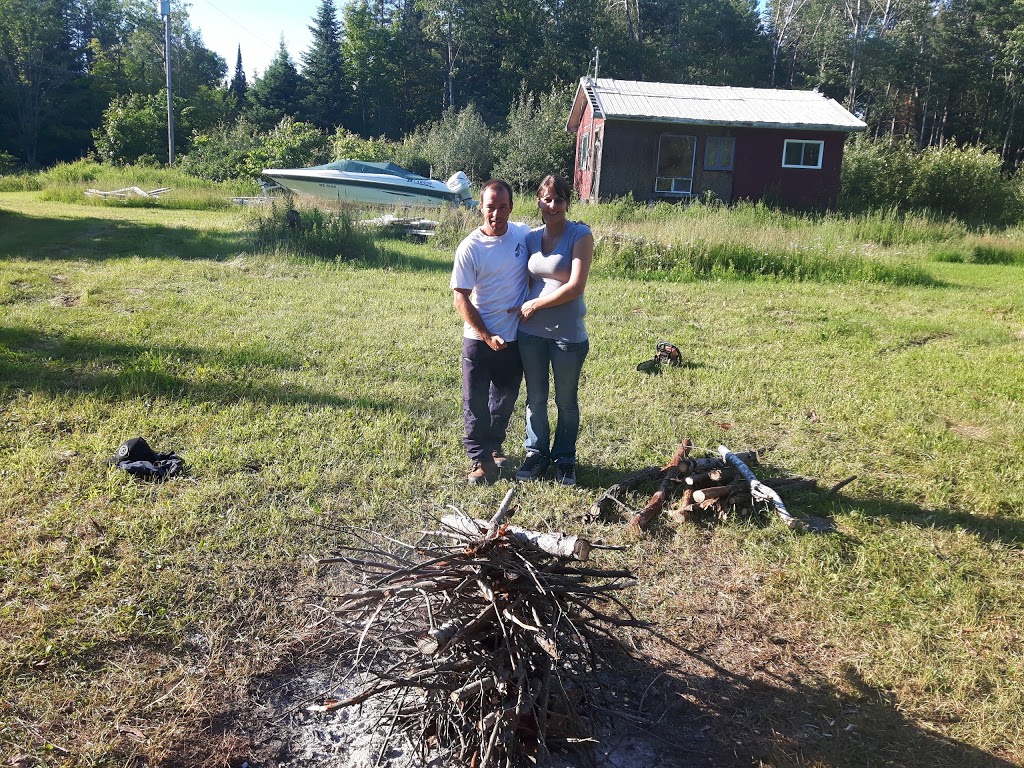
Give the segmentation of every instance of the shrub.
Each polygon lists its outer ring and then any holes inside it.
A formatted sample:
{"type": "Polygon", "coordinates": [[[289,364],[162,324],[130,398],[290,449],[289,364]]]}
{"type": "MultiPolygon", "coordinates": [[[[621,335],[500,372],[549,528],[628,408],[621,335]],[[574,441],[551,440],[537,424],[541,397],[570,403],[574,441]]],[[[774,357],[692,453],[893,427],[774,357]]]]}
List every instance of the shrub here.
{"type": "Polygon", "coordinates": [[[940,148],[928,148],[920,156],[909,193],[915,207],[939,211],[973,222],[1005,223],[1019,216],[1019,205],[1014,184],[1002,171],[1000,158],[996,154],[975,146],[959,147],[953,143],[940,148]]]}
{"type": "Polygon", "coordinates": [[[334,160],[348,159],[372,162],[386,162],[394,159],[395,145],[383,136],[376,139],[372,138],[365,139],[343,127],[338,127],[331,141],[331,155],[334,160]]]}
{"type": "Polygon", "coordinates": [[[251,153],[259,147],[261,139],[254,126],[244,119],[240,118],[233,124],[219,124],[207,133],[193,134],[191,150],[179,159],[178,165],[180,169],[192,176],[213,181],[224,181],[245,176],[248,172],[249,165],[247,161],[251,153]]]}
{"type": "Polygon", "coordinates": [[[0,176],[0,192],[10,192],[37,191],[43,188],[43,184],[37,174],[23,174],[0,176]]]}
{"type": "Polygon", "coordinates": [[[244,178],[257,178],[263,169],[269,167],[301,167],[325,163],[328,158],[328,143],[325,135],[313,126],[285,117],[273,130],[262,134],[243,118],[239,118],[234,125],[218,125],[210,133],[194,135],[192,142],[192,150],[181,158],[179,165],[187,174],[214,181],[244,178]]]}
{"type": "Polygon", "coordinates": [[[77,184],[90,183],[96,181],[102,173],[103,169],[102,165],[94,160],[88,159],[67,163],[59,163],[41,174],[44,183],[70,184],[77,184]]]}
{"type": "Polygon", "coordinates": [[[508,180],[518,191],[533,190],[546,175],[554,173],[571,178],[575,137],[565,130],[565,116],[569,111],[573,92],[563,88],[557,88],[549,94],[535,95],[522,90],[512,105],[507,121],[507,129],[497,138],[498,158],[492,174],[508,180]]]}
{"type": "Polygon", "coordinates": [[[847,144],[843,158],[840,206],[849,210],[858,211],[877,208],[897,209],[910,207],[911,203],[907,194],[910,180],[914,177],[919,153],[912,141],[896,139],[872,140],[860,135],[847,144]]]}
{"type": "Polygon", "coordinates": [[[447,110],[439,121],[431,123],[417,133],[410,143],[430,165],[430,171],[435,177],[445,178],[461,169],[478,184],[490,176],[494,162],[494,136],[477,111],[474,105],[470,104],[461,111],[447,110]]]}
{"type": "Polygon", "coordinates": [[[432,169],[431,161],[427,156],[427,131],[422,127],[405,136],[400,142],[393,145],[392,161],[401,166],[415,173],[425,176],[431,175],[432,169]]]}
{"type": "Polygon", "coordinates": [[[246,164],[246,170],[249,175],[256,176],[266,167],[291,168],[322,164],[328,161],[328,142],[324,134],[313,125],[296,121],[290,117],[286,117],[267,134],[263,137],[259,146],[249,153],[246,164]]]}
{"type": "Polygon", "coordinates": [[[92,132],[98,153],[109,162],[121,164],[133,163],[144,155],[152,153],[154,149],[163,146],[162,159],[166,161],[167,126],[166,101],[159,95],[128,94],[115,97],[104,111],[101,126],[92,132]]]}
{"type": "Polygon", "coordinates": [[[844,154],[840,206],[847,210],[859,212],[878,208],[907,211],[930,212],[955,217],[974,224],[1004,224],[1019,218],[1022,210],[1022,198],[1018,185],[1003,172],[1000,159],[996,154],[975,146],[958,146],[953,143],[919,152],[911,140],[873,140],[860,136],[848,145],[844,154]]]}

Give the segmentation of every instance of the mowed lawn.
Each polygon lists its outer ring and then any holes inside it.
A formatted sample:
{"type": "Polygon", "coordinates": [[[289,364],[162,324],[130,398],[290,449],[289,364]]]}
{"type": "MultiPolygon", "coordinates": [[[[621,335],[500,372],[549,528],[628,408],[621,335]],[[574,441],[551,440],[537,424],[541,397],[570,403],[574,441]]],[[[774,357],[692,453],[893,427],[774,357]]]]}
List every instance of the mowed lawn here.
{"type": "MultiPolygon", "coordinates": [[[[411,539],[451,505],[480,517],[491,514],[509,486],[466,488],[459,387],[460,325],[448,289],[451,253],[432,246],[382,240],[380,263],[322,263],[250,251],[245,210],[189,211],[47,204],[35,193],[0,193],[0,755],[22,766],[237,765],[248,756],[247,735],[234,714],[247,704],[252,679],[286,667],[318,631],[324,586],[313,565],[355,524],[411,539]],[[188,474],[161,484],[135,481],[106,463],[121,441],[137,435],[188,460],[188,474]]],[[[682,282],[634,280],[597,265],[587,293],[592,350],[583,372],[579,486],[530,485],[519,490],[518,524],[586,534],[626,548],[600,557],[632,568],[639,580],[626,599],[639,616],[658,622],[659,638],[635,632],[626,639],[648,666],[649,699],[702,739],[696,747],[711,765],[1010,765],[1024,763],[1024,265],[946,263],[889,249],[880,258],[911,259],[935,279],[933,285],[736,278],[682,282]],[[788,499],[792,511],[835,516],[836,534],[795,534],[770,518],[678,526],[663,518],[638,537],[617,520],[583,521],[595,496],[626,472],[667,461],[685,436],[703,451],[763,449],[764,472],[814,477],[826,487],[857,474],[836,496],[810,493],[788,499]],[[662,338],[681,346],[687,364],[655,377],[635,371],[662,338]]],[[[506,450],[521,459],[522,414],[518,414],[506,450]]]]}

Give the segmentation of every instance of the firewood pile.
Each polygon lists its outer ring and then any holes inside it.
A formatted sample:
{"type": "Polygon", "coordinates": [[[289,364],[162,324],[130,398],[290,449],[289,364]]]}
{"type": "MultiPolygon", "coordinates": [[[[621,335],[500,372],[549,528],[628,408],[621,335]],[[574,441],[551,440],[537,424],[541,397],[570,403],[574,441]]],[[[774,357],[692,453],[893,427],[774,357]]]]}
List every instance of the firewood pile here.
{"type": "Polygon", "coordinates": [[[643,626],[614,594],[632,584],[631,572],[583,566],[598,545],[578,536],[530,531],[509,524],[514,487],[489,522],[457,514],[442,516],[438,531],[427,532],[415,546],[393,541],[386,547],[365,533],[358,543],[319,563],[343,565],[346,576],[362,583],[358,587],[335,597],[333,613],[345,641],[342,662],[351,669],[351,696],[319,706],[320,712],[355,706],[373,699],[389,738],[417,745],[424,763],[492,768],[549,764],[552,752],[584,750],[593,733],[588,706],[594,691],[592,642],[624,626],[643,626]]]}
{"type": "MultiPolygon", "coordinates": [[[[686,438],[667,465],[662,467],[650,466],[627,475],[606,490],[594,503],[588,515],[589,520],[604,518],[614,511],[625,511],[629,526],[643,530],[664,511],[676,523],[686,523],[700,519],[723,520],[732,515],[748,517],[766,511],[773,511],[790,529],[820,532],[835,530],[830,520],[811,515],[796,516],[788,511],[780,494],[800,490],[822,490],[814,479],[799,477],[775,477],[759,480],[751,468],[760,464],[757,452],[732,453],[726,446],[719,446],[718,455],[691,459],[692,442],[686,438]],[[624,502],[628,494],[655,482],[659,485],[642,509],[634,510],[624,502]]],[[[830,495],[856,478],[850,477],[826,490],[830,495]]]]}

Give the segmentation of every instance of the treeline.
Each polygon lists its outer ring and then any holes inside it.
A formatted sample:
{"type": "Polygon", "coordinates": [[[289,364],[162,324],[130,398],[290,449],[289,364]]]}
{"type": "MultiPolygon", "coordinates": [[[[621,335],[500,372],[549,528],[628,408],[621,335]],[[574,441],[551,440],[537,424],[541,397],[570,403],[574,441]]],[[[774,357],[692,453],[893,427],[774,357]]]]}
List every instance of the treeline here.
{"type": "MultiPolygon", "coordinates": [[[[311,22],[312,44],[295,58],[282,43],[272,63],[249,82],[240,49],[233,67],[208,49],[189,24],[186,4],[172,4],[172,45],[178,153],[184,155],[243,120],[247,129],[269,133],[287,116],[330,137],[337,133],[399,140],[468,108],[491,130],[508,135],[523,114],[524,96],[537,109],[541,98],[564,99],[582,74],[593,73],[597,57],[602,77],[728,85],[820,89],[868,121],[870,136],[897,136],[922,149],[954,142],[994,149],[1008,169],[1018,166],[1024,141],[1024,117],[1019,112],[1024,51],[1024,3],[1001,0],[768,0],[762,14],[754,0],[508,0],[498,3],[461,0],[353,0],[340,7],[332,0],[322,0],[311,22]]],[[[43,166],[95,152],[108,160],[167,162],[162,25],[152,0],[0,0],[0,169],[43,166]]]]}
{"type": "Polygon", "coordinates": [[[772,45],[769,83],[778,87],[818,87],[867,121],[869,136],[909,138],[918,148],[940,147],[951,141],[980,145],[999,153],[1006,167],[1015,168],[1020,164],[1024,135],[1024,119],[1020,112],[1021,87],[1024,74],[1024,4],[1016,0],[770,0],[764,26],[772,45]]]}

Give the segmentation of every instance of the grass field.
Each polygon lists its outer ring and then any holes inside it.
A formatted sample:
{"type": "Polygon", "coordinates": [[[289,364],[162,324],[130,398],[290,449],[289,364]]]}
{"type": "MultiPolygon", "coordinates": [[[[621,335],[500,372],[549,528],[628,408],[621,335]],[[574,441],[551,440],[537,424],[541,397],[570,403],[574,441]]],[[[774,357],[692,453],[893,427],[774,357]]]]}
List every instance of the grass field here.
{"type": "MultiPolygon", "coordinates": [[[[760,209],[647,209],[608,205],[575,211],[594,225],[600,243],[587,298],[592,348],[583,376],[579,486],[531,485],[520,490],[519,524],[581,532],[627,548],[604,558],[634,568],[640,582],[627,599],[641,616],[658,622],[661,638],[632,634],[649,703],[696,732],[706,765],[1011,765],[1024,763],[1024,374],[1024,236],[1018,230],[971,232],[953,223],[889,216],[805,219],[760,209]],[[616,521],[582,522],[593,499],[625,472],[665,461],[687,435],[700,450],[765,448],[766,471],[816,477],[826,486],[856,473],[837,497],[809,494],[789,500],[791,509],[835,516],[836,535],[798,535],[771,520],[679,528],[665,519],[637,538],[616,521]],[[663,337],[682,347],[687,365],[653,378],[634,371],[663,337]],[[813,254],[793,270],[792,253],[813,254]]],[[[0,754],[17,766],[239,765],[252,756],[236,713],[248,703],[252,679],[287,667],[309,639],[323,585],[310,562],[339,542],[337,527],[350,523],[408,535],[451,505],[482,517],[493,510],[508,487],[466,488],[459,397],[459,324],[447,289],[451,250],[388,239],[354,261],[302,258],[284,247],[255,252],[249,211],[207,205],[145,208],[72,204],[53,192],[11,191],[0,194],[0,754]],[[137,434],[188,459],[188,475],[162,484],[137,482],[105,464],[120,442],[137,434]]],[[[520,458],[521,414],[508,452],[520,458]]],[[[472,219],[445,222],[451,238],[472,219]]]]}

